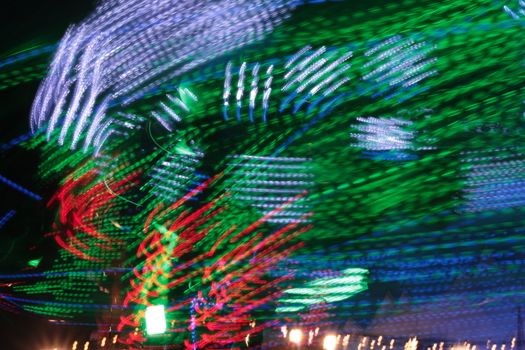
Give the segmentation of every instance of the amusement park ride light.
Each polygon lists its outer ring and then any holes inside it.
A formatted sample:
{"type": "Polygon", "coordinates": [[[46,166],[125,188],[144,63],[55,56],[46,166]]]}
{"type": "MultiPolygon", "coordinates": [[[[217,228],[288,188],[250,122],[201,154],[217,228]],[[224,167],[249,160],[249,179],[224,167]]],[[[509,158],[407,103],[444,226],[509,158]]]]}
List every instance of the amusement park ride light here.
{"type": "Polygon", "coordinates": [[[146,320],[146,329],[148,335],[155,335],[164,333],[166,330],[166,322],[164,306],[162,305],[158,305],[154,306],[150,306],[146,308],[146,312],[145,316],[146,320]]]}

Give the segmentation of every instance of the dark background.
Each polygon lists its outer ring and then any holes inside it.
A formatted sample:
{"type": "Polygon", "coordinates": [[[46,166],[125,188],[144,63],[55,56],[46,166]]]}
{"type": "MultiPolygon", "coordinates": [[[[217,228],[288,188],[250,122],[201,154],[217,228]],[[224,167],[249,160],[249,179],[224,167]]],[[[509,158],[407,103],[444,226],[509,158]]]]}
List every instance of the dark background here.
{"type": "MultiPolygon", "coordinates": [[[[0,228],[0,274],[27,273],[27,261],[45,255],[53,254],[52,245],[42,239],[42,230],[49,219],[45,210],[45,200],[54,189],[52,184],[42,185],[37,178],[38,154],[18,147],[13,147],[7,150],[0,150],[0,174],[32,191],[42,196],[44,200],[38,202],[1,183],[0,186],[0,218],[10,210],[15,210],[16,214],[7,224],[0,228]]],[[[92,11],[95,6],[94,1],[75,0],[45,1],[4,1],[0,13],[0,62],[14,52],[40,44],[49,44],[58,42],[69,25],[79,21],[92,11]]],[[[0,310],[0,349],[6,350],[29,349],[41,350],[54,349],[70,349],[74,339],[79,341],[79,349],[83,347],[83,341],[88,340],[91,329],[84,327],[61,327],[50,324],[46,318],[26,313],[20,314],[0,310]]],[[[39,84],[39,78],[31,81],[0,90],[0,145],[4,145],[13,139],[29,132],[29,110],[39,84]]],[[[35,59],[39,63],[48,63],[51,57],[48,53],[35,59]]],[[[9,293],[9,289],[0,285],[0,293],[9,293]]]]}

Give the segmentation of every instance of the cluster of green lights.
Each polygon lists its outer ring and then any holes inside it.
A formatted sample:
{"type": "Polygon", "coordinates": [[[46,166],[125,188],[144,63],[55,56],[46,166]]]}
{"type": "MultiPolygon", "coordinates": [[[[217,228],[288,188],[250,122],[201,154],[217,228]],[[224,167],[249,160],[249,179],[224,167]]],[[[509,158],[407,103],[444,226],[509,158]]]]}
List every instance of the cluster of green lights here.
{"type": "Polygon", "coordinates": [[[306,282],[303,286],[284,290],[283,295],[278,301],[281,306],[277,307],[276,311],[282,313],[293,313],[302,311],[312,305],[327,303],[327,304],[334,303],[350,298],[356,294],[366,290],[368,287],[368,270],[359,268],[350,268],[342,271],[337,276],[321,278],[306,282]]]}

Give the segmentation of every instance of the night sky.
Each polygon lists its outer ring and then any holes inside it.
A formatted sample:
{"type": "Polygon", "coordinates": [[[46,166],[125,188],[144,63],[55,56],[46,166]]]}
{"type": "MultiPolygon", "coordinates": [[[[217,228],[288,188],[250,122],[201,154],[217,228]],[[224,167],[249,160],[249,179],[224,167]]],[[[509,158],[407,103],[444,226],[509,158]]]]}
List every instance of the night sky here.
{"type": "MultiPolygon", "coordinates": [[[[43,42],[57,41],[72,22],[80,20],[93,9],[93,3],[89,1],[30,1],[12,1],[5,3],[0,15],[0,28],[1,36],[0,53],[4,57],[25,47],[32,43],[36,45],[43,42]]],[[[42,239],[42,230],[49,222],[50,218],[43,203],[39,203],[6,186],[1,186],[0,191],[2,199],[0,203],[0,212],[4,214],[15,207],[16,214],[2,229],[0,241],[0,260],[1,270],[4,274],[29,272],[27,268],[27,261],[40,256],[52,256],[55,252],[51,244],[42,239]]],[[[19,314],[8,312],[0,312],[0,348],[10,350],[62,348],[63,343],[69,346],[76,339],[88,339],[90,331],[79,327],[57,327],[48,323],[46,318],[25,313],[19,314]]],[[[32,102],[39,84],[38,79],[0,91],[1,110],[0,117],[2,128],[0,135],[0,143],[4,144],[29,131],[28,117],[32,102]]],[[[3,175],[26,185],[44,197],[55,190],[51,186],[39,184],[35,174],[39,159],[37,153],[15,147],[0,153],[0,171],[3,175]]]]}

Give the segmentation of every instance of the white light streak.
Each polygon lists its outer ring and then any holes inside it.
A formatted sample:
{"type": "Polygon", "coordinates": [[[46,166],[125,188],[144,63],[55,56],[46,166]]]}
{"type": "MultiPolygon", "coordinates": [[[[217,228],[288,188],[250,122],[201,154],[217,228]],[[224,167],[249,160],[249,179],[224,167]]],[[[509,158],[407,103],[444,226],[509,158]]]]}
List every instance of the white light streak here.
{"type": "Polygon", "coordinates": [[[182,120],[173,110],[164,103],[162,102],[159,103],[162,109],[171,117],[178,122],[181,122],[182,120]]]}
{"type": "MultiPolygon", "coordinates": [[[[70,143],[72,149],[84,138],[84,151],[88,150],[93,137],[93,132],[87,137],[82,137],[91,127],[97,117],[99,122],[102,109],[111,118],[123,106],[150,94],[163,85],[198,67],[231,51],[261,39],[277,25],[282,22],[298,4],[292,0],[199,0],[198,5],[192,0],[133,0],[111,1],[100,2],[95,12],[77,25],[71,26],[66,32],[49,67],[49,72],[39,88],[31,110],[31,128],[33,132],[45,128],[48,139],[59,128],[58,144],[70,143]],[[106,104],[104,108],[99,107],[104,100],[106,104]]],[[[115,123],[115,135],[127,135],[117,128],[134,129],[129,124],[115,123]]],[[[174,99],[175,104],[187,113],[190,107],[181,100],[174,99]]],[[[198,98],[186,88],[178,90],[196,102],[198,98]]],[[[161,106],[172,118],[178,121],[179,113],[161,106]]],[[[228,82],[226,82],[224,100],[228,103],[228,82]]],[[[159,118],[148,113],[148,118],[159,118]]]]}

